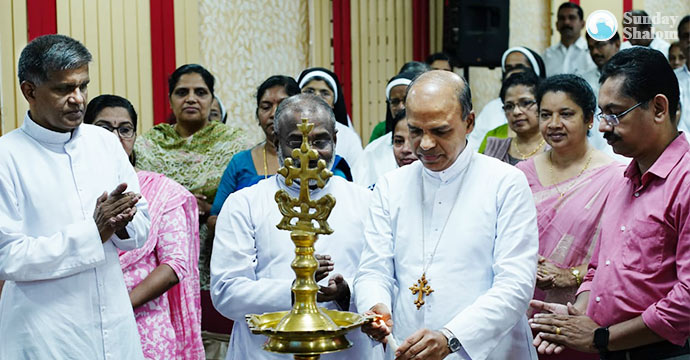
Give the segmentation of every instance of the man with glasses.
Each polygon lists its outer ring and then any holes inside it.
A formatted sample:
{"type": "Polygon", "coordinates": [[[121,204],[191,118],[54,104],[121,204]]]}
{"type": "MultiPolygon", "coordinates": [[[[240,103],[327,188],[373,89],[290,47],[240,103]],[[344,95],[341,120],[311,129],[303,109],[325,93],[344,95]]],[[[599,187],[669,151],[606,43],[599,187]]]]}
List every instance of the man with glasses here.
{"type": "Polygon", "coordinates": [[[602,111],[599,128],[616,153],[633,159],[615,185],[616,189],[610,194],[602,216],[602,230],[587,273],[579,290],[575,304],[568,306],[544,303],[532,303],[537,307],[551,314],[537,314],[532,321],[532,328],[540,333],[537,345],[549,352],[561,352],[564,345],[581,351],[599,352],[603,359],[690,359],[690,351],[687,340],[690,335],[690,196],[690,157],[688,141],[677,129],[675,119],[679,98],[678,82],[669,64],[660,52],[648,48],[636,47],[615,54],[602,70],[599,106],[602,111]]]}
{"type": "MultiPolygon", "coordinates": [[[[229,195],[218,216],[211,262],[211,296],[215,307],[220,313],[234,322],[226,359],[284,359],[290,357],[261,350],[265,337],[252,335],[245,321],[245,315],[287,310],[291,308],[291,287],[295,275],[290,266],[295,249],[289,232],[275,227],[283,219],[274,198],[277,190],[284,190],[294,197],[299,197],[299,184],[286,185],[284,176],[278,174],[229,195]]],[[[364,244],[363,221],[367,212],[371,191],[335,176],[328,179],[322,189],[314,188],[310,193],[312,199],[317,200],[331,193],[336,199],[336,203],[328,219],[333,234],[320,236],[315,245],[319,265],[315,277],[320,289],[316,297],[320,307],[357,312],[354,302],[354,294],[351,289],[364,244]]],[[[314,126],[308,137],[311,146],[331,169],[336,145],[335,116],[329,105],[322,99],[310,94],[299,94],[284,100],[277,108],[274,121],[275,143],[281,165],[301,145],[303,136],[297,125],[306,117],[314,126]]],[[[322,356],[323,359],[379,359],[383,356],[382,345],[377,345],[358,330],[347,335],[355,345],[349,350],[322,356]]]]}
{"type": "Polygon", "coordinates": [[[82,125],[87,98],[88,70],[91,54],[81,43],[64,35],[46,35],[34,39],[23,50],[19,58],[18,75],[22,93],[30,106],[21,127],[0,138],[0,280],[6,281],[0,301],[0,359],[143,359],[139,335],[118,257],[118,249],[128,250],[140,247],[146,242],[150,224],[146,203],[141,197],[137,176],[114,136],[89,125],[82,125]]]}

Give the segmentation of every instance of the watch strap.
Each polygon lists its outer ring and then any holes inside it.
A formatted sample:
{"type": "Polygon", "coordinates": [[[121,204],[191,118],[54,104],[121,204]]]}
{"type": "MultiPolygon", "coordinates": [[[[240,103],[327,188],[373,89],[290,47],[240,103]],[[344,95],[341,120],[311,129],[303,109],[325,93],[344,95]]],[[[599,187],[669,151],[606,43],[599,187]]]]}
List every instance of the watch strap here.
{"type": "Polygon", "coordinates": [[[445,328],[441,328],[440,331],[446,338],[447,340],[447,345],[451,353],[458,352],[456,351],[460,350],[461,346],[460,342],[449,329],[445,328]]]}
{"type": "Polygon", "coordinates": [[[609,327],[600,327],[595,330],[594,335],[594,347],[598,350],[600,355],[604,355],[608,354],[609,332],[609,327]]]}

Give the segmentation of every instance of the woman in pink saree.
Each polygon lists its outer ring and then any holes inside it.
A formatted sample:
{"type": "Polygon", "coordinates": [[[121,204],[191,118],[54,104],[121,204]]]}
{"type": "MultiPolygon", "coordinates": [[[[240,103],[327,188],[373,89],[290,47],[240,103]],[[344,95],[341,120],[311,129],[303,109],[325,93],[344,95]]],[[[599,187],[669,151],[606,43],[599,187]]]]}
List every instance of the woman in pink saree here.
{"type": "MultiPolygon", "coordinates": [[[[141,248],[120,253],[120,260],[126,285],[128,289],[140,335],[144,355],[148,359],[204,359],[204,350],[201,338],[200,321],[201,316],[199,290],[198,258],[199,254],[198,211],[196,198],[182,186],[161,174],[137,170],[142,195],[148,201],[151,224],[148,240],[141,248]]],[[[134,155],[132,151],[136,135],[136,113],[130,102],[118,96],[102,95],[92,100],[87,107],[84,122],[105,128],[118,136],[132,163],[134,155]]]]}
{"type": "MultiPolygon", "coordinates": [[[[518,163],[517,167],[524,172],[534,196],[539,234],[539,257],[537,271],[537,287],[534,300],[563,304],[575,301],[576,293],[585,273],[601,229],[601,215],[610,191],[610,185],[613,179],[622,176],[625,167],[591,146],[587,140],[588,131],[592,128],[596,99],[590,87],[585,80],[576,75],[555,75],[542,82],[537,91],[538,114],[540,131],[551,149],[525,161],[518,163]]],[[[569,350],[556,355],[545,355],[541,352],[551,353],[545,349],[539,349],[541,359],[598,359],[598,354],[585,354],[569,350]]]]}

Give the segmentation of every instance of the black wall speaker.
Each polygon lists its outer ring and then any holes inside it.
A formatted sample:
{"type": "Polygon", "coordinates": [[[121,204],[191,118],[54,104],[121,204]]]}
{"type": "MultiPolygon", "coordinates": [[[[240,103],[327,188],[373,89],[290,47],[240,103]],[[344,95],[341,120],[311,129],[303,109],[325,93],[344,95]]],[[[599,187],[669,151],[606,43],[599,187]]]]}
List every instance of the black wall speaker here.
{"type": "Polygon", "coordinates": [[[470,66],[493,67],[501,67],[501,55],[508,48],[509,30],[509,0],[444,0],[444,26],[443,43],[444,51],[455,61],[454,65],[461,67],[470,66]]]}

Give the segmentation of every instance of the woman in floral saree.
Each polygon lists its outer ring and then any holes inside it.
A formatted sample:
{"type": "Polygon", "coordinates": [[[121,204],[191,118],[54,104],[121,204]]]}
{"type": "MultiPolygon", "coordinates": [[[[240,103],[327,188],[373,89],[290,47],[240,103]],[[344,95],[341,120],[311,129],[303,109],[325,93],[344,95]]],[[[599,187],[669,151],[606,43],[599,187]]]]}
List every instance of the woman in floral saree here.
{"type": "MultiPolygon", "coordinates": [[[[198,258],[199,252],[198,221],[198,210],[196,198],[182,186],[160,174],[136,169],[143,197],[147,200],[151,224],[148,239],[141,248],[120,253],[120,261],[139,331],[144,355],[148,359],[204,359],[204,350],[201,338],[201,310],[199,292],[198,258]]],[[[101,95],[90,102],[86,110],[84,122],[104,128],[118,136],[132,163],[134,158],[133,147],[136,137],[137,115],[129,100],[113,95],[101,95]]]]}

